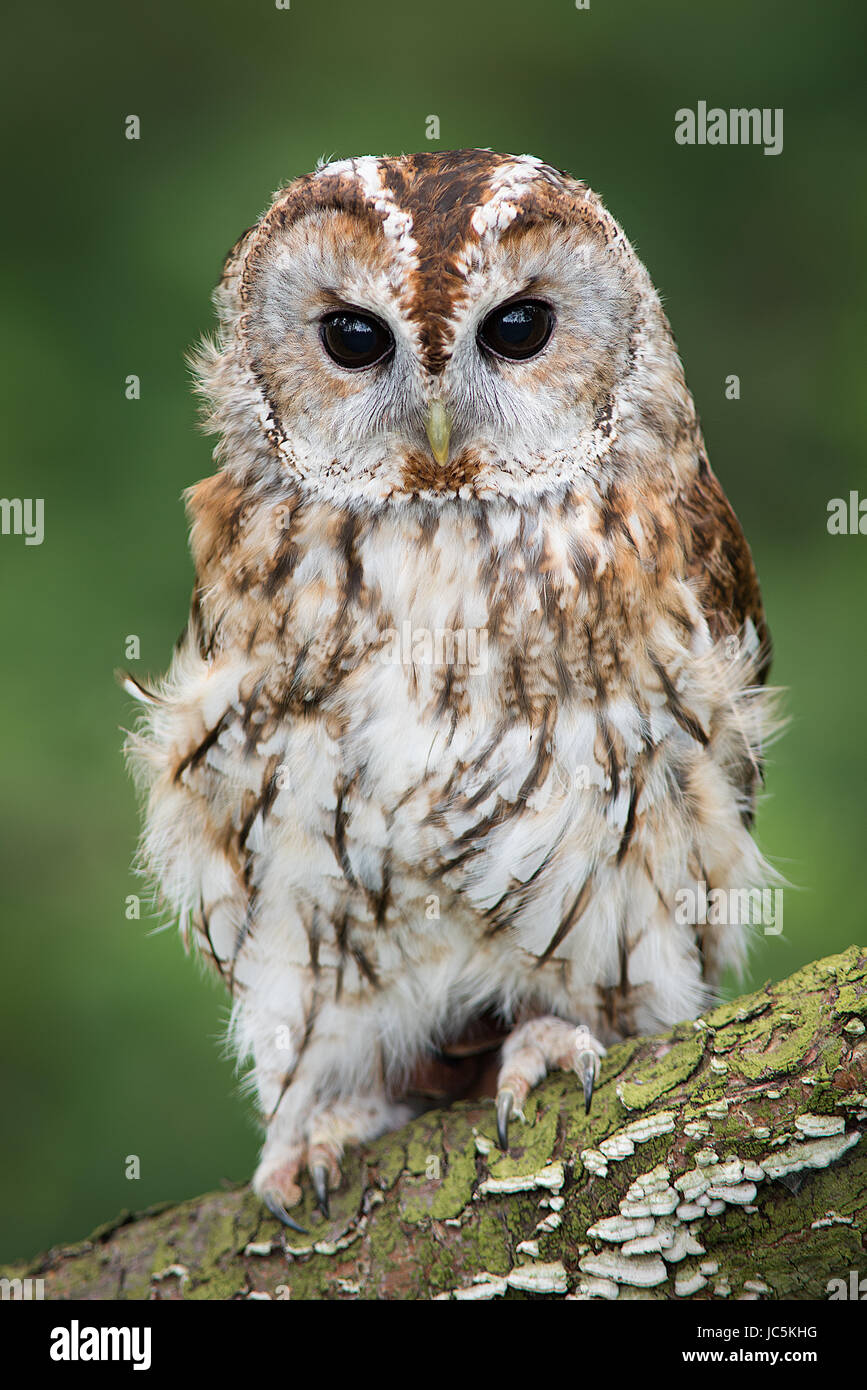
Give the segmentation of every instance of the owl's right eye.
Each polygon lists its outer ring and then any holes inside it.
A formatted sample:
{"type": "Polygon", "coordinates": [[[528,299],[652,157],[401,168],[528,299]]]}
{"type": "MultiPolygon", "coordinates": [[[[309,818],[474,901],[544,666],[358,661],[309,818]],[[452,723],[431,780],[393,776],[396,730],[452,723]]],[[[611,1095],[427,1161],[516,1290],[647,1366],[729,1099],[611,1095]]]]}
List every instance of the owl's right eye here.
{"type": "Polygon", "coordinates": [[[368,367],[382,361],[394,351],[394,339],[388,328],[375,317],[356,310],[344,310],[330,313],[324,316],[320,322],[320,334],[323,345],[331,358],[340,366],[355,369],[368,367]]]}
{"type": "Polygon", "coordinates": [[[485,319],[478,332],[478,339],[483,348],[495,356],[511,361],[524,361],[537,355],[545,347],[551,336],[555,319],[552,309],[543,301],[525,300],[508,302],[491,312],[485,319]]]}

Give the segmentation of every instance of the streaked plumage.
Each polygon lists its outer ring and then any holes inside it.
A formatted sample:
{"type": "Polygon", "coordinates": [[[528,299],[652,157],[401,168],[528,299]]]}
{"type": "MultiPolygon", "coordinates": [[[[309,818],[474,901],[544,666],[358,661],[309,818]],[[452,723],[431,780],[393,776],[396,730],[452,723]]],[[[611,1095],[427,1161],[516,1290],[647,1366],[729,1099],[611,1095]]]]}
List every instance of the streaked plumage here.
{"type": "MultiPolygon", "coordinates": [[[[533,159],[468,151],[334,162],[289,185],[230,253],[216,298],[220,333],[196,358],[221,471],[188,492],[196,581],[189,627],[130,747],[149,795],[143,856],[184,929],[233,990],[233,1041],[251,1072],[268,1133],[255,1186],[274,1206],[293,1203],[302,1164],[335,1183],[342,1148],[402,1122],[413,1094],[479,1086],[491,1050],[513,1024],[530,1025],[506,1050],[515,1104],[549,1065],[567,1065],[572,1025],[585,1024],[602,1043],[699,1013],[724,968],[743,959],[746,928],[678,925],[673,899],[685,886],[756,887],[772,877],[749,832],[763,741],[770,729],[767,634],[752,559],[738,523],[707,461],[692,400],[657,293],[620,229],[586,186],[533,159]],[[487,314],[516,298],[551,305],[555,327],[545,347],[529,361],[502,361],[483,351],[476,334],[487,314]],[[382,321],[394,340],[389,361],[361,370],[340,367],[324,352],[319,321],[346,305],[382,321]],[[484,659],[437,660],[436,643],[395,650],[395,634],[485,634],[484,659]],[[438,1049],[464,1057],[443,1075],[438,1049]]],[[[585,1076],[598,1046],[582,1034],[585,1076]]]]}

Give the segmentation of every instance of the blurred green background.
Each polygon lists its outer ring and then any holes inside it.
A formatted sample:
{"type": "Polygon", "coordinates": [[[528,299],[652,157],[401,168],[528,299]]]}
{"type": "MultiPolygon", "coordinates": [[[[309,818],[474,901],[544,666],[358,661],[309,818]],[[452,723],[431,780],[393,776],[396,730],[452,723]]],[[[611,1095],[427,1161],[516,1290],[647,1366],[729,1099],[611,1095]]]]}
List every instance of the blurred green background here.
{"type": "Polygon", "coordinates": [[[537,154],[591,182],[626,229],[664,296],[703,421],[711,459],[752,541],[776,644],[775,680],[789,688],[790,731],[774,750],[758,832],[764,848],[801,889],[785,896],[785,937],[759,939],[749,979],[757,983],[864,938],[864,610],[867,537],[827,535],[827,500],[866,488],[864,9],[853,4],[595,0],[582,12],[571,1],[449,0],[414,7],[376,0],[291,0],[291,7],[215,0],[122,6],[105,4],[19,6],[4,22],[3,93],[6,164],[2,494],[45,498],[44,545],[1,537],[2,621],[2,1109],[0,1259],[80,1237],[121,1208],[186,1197],[252,1173],[258,1137],[220,1045],[225,998],[186,960],[175,934],[124,917],[126,895],[144,891],[131,872],[138,812],[119,752],[130,705],[111,679],[129,633],[141,637],[140,676],[163,670],[186,615],[191,576],[180,490],[211,471],[209,442],[198,431],[183,354],[212,323],[209,299],[224,253],[283,181],[312,167],[317,157],[477,145],[537,154]],[[673,113],[702,99],[710,105],[784,108],[784,153],[773,158],[752,147],[678,147],[673,113]],[[124,117],[141,117],[141,140],[124,139],[124,117]],[[141,376],[141,400],[124,399],[127,374],[141,376]],[[141,1180],[124,1178],[126,1155],[141,1156],[141,1180]],[[725,400],[724,379],[740,376],[741,400],[725,400]],[[441,140],[425,141],[426,117],[440,116],[441,140]]]}

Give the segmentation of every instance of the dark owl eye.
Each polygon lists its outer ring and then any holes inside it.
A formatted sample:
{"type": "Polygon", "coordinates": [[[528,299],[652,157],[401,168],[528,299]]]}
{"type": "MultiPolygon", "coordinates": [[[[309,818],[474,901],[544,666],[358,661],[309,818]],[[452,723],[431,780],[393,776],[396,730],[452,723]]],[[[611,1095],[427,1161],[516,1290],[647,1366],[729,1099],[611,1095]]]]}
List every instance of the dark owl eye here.
{"type": "Polygon", "coordinates": [[[345,310],[326,314],[320,322],[321,339],[326,350],[333,360],[343,367],[352,368],[364,368],[381,361],[394,350],[394,339],[387,327],[374,317],[356,310],[345,310]]]}
{"type": "Polygon", "coordinates": [[[483,348],[499,357],[511,360],[525,360],[538,354],[549,340],[554,324],[554,315],[551,307],[539,300],[512,301],[492,311],[484,320],[478,332],[478,339],[483,348]]]}

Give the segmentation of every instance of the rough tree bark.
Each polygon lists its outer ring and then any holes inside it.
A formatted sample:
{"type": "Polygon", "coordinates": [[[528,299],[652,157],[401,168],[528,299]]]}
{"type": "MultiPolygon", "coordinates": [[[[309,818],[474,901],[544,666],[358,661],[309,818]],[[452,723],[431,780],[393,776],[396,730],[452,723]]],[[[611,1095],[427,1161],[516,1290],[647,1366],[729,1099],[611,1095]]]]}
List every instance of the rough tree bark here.
{"type": "Polygon", "coordinates": [[[245,1187],[120,1217],[77,1246],[58,1248],[3,1275],[43,1279],[46,1299],[424,1298],[823,1299],[867,1265],[867,1146],[858,1143],[867,1119],[867,948],[854,947],[661,1035],[632,1040],[609,1052],[589,1118],[573,1077],[550,1077],[526,1106],[525,1123],[513,1122],[509,1157],[494,1146],[494,1103],[476,1100],[431,1113],[346,1160],[343,1182],[327,1222],[307,1204],[294,1212],[311,1233],[306,1237],[282,1229],[245,1187]]]}

